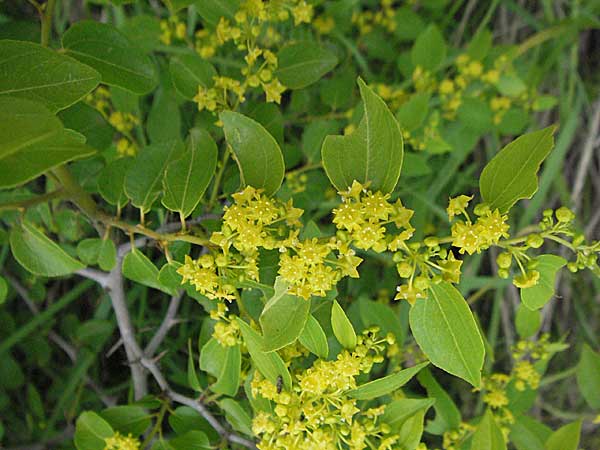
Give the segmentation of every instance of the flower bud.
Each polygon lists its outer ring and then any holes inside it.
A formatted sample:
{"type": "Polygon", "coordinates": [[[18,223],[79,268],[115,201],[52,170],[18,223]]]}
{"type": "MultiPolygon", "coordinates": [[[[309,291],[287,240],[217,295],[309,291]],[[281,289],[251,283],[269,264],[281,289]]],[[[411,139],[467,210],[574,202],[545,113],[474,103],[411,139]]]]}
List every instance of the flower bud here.
{"type": "Polygon", "coordinates": [[[512,261],[512,256],[511,254],[507,252],[503,252],[497,256],[496,261],[497,265],[502,269],[506,269],[510,268],[512,261]]]}
{"type": "Polygon", "coordinates": [[[542,246],[544,242],[544,239],[538,234],[532,234],[527,237],[526,243],[532,248],[536,249],[542,246]]]}

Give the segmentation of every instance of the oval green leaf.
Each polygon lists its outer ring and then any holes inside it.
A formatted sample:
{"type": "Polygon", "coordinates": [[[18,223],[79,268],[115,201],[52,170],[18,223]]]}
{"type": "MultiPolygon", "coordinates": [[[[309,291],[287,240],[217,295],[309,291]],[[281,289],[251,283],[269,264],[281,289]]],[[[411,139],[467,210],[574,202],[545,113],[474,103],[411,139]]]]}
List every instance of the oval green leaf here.
{"type": "Polygon", "coordinates": [[[447,282],[431,285],[428,298],[417,302],[411,308],[409,318],[411,330],[418,345],[432,363],[436,366],[471,383],[475,387],[479,387],[481,380],[481,370],[483,366],[485,351],[483,341],[472,313],[459,291],[447,282]]]}
{"type": "Polygon", "coordinates": [[[384,414],[381,416],[381,420],[389,425],[394,429],[398,429],[406,420],[415,414],[420,411],[427,411],[435,403],[435,399],[431,398],[401,398],[403,399],[393,401],[385,406],[384,414]]]}
{"type": "Polygon", "coordinates": [[[74,444],[78,450],[102,450],[106,447],[105,440],[106,439],[114,435],[114,431],[106,421],[96,413],[90,411],[86,411],[81,414],[77,420],[74,439],[74,444]]]}
{"type": "Polygon", "coordinates": [[[241,358],[241,351],[239,345],[223,347],[216,339],[212,338],[207,341],[201,349],[199,363],[200,368],[215,377],[217,381],[209,387],[213,392],[224,395],[235,396],[240,384],[241,358]]]}
{"type": "Polygon", "coordinates": [[[353,327],[350,321],[341,307],[335,299],[332,304],[331,317],[331,323],[335,337],[343,347],[351,350],[355,348],[357,343],[357,337],[353,327]]]}
{"type": "Polygon", "coordinates": [[[404,385],[409,381],[423,368],[429,364],[429,362],[424,362],[412,367],[400,371],[382,378],[371,381],[347,392],[349,396],[358,400],[367,400],[383,396],[391,393],[404,385]]]}
{"type": "Polygon", "coordinates": [[[531,310],[536,310],[540,309],[551,299],[554,294],[554,288],[556,275],[559,269],[564,266],[567,262],[564,258],[554,255],[541,255],[536,258],[538,263],[535,269],[541,274],[537,284],[531,287],[520,290],[521,295],[521,299],[524,305],[531,310]]]}
{"type": "Polygon", "coordinates": [[[578,420],[564,426],[553,432],[546,442],[545,447],[546,450],[576,450],[579,448],[579,444],[581,431],[582,421],[578,420]]]}
{"type": "Polygon", "coordinates": [[[264,189],[266,195],[272,195],[280,188],[283,178],[285,169],[282,151],[276,141],[261,124],[241,114],[230,111],[224,111],[219,115],[224,125],[224,131],[227,142],[231,147],[240,170],[243,185],[248,185],[258,189],[264,189]]]}
{"type": "Polygon", "coordinates": [[[518,200],[532,197],[538,188],[538,182],[537,173],[541,164],[554,146],[553,135],[556,129],[555,125],[544,129],[523,135],[507,145],[486,165],[481,174],[479,182],[481,194],[484,200],[493,209],[497,208],[502,212],[508,211],[518,200]]]}
{"type": "Polygon", "coordinates": [[[213,79],[217,74],[215,68],[207,61],[203,59],[195,52],[191,52],[188,54],[175,55],[169,62],[169,69],[173,85],[176,91],[186,99],[191,100],[197,95],[199,86],[206,88],[211,87],[214,83],[213,79]]]}
{"type": "Polygon", "coordinates": [[[143,253],[136,249],[134,249],[123,258],[122,268],[122,272],[125,277],[131,280],[144,285],[164,292],[168,294],[173,294],[172,290],[168,289],[158,281],[158,276],[159,272],[157,268],[143,253]]]}
{"type": "Polygon", "coordinates": [[[359,78],[358,82],[364,106],[364,113],[358,128],[352,134],[345,136],[327,136],[323,142],[322,149],[322,157],[325,170],[331,182],[340,192],[349,188],[355,179],[363,184],[369,183],[369,188],[373,190],[388,193],[392,191],[396,185],[400,176],[403,157],[403,142],[399,124],[383,100],[379,97],[359,78]]]}
{"type": "Polygon", "coordinates": [[[300,41],[284,47],[277,53],[278,63],[278,68],[275,75],[283,85],[291,89],[301,89],[314,83],[336,66],[338,61],[335,54],[316,43],[308,41],[300,41]]]}
{"type": "Polygon", "coordinates": [[[299,338],[300,343],[312,353],[323,359],[327,358],[329,351],[329,349],[326,335],[318,321],[309,313],[305,326],[300,335],[299,338]]]}

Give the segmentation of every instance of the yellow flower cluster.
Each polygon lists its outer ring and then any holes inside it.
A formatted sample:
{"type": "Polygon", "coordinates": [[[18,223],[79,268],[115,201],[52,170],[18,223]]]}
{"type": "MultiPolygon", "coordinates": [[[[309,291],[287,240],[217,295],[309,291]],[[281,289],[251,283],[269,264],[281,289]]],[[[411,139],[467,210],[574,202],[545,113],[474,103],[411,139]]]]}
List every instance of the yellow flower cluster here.
{"type": "Polygon", "coordinates": [[[405,91],[401,88],[400,88],[382,83],[377,83],[371,86],[376,92],[387,104],[390,110],[394,111],[398,109],[402,104],[406,102],[409,97],[405,91]]]}
{"type": "Polygon", "coordinates": [[[260,396],[273,402],[275,406],[272,413],[264,411],[256,414],[253,420],[253,432],[261,438],[257,446],[261,450],[338,450],[340,441],[346,443],[349,448],[358,450],[366,448],[384,450],[395,448],[398,436],[391,433],[390,427],[378,419],[384,411],[384,406],[361,411],[357,406],[357,400],[347,395],[348,390],[355,388],[357,384],[356,378],[361,374],[370,372],[374,363],[381,362],[386,342],[393,343],[393,337],[389,336],[385,339],[378,339],[376,335],[377,329],[369,329],[358,337],[358,346],[351,352],[343,350],[334,361],[317,360],[310,368],[297,371],[291,391],[280,390],[268,380],[262,379],[257,372],[251,384],[253,397],[260,396]]]}
{"type": "Polygon", "coordinates": [[[136,145],[132,139],[131,132],[135,126],[139,124],[139,119],[134,115],[130,113],[125,113],[118,111],[114,111],[110,97],[110,91],[103,86],[99,86],[95,91],[86,97],[86,102],[92,106],[102,114],[105,119],[122,135],[117,141],[116,148],[119,155],[124,156],[135,156],[138,150],[136,145]]]}
{"type": "Polygon", "coordinates": [[[131,436],[131,434],[127,436],[123,436],[118,432],[111,437],[105,439],[105,445],[104,450],[140,450],[140,442],[136,439],[131,436]]]}
{"type": "Polygon", "coordinates": [[[455,198],[451,198],[447,210],[448,217],[452,221],[455,216],[463,215],[466,220],[458,220],[454,222],[451,228],[451,234],[453,239],[452,245],[458,248],[460,253],[474,254],[487,249],[492,245],[497,244],[501,238],[508,238],[509,225],[507,224],[508,216],[500,213],[498,209],[492,211],[486,204],[480,204],[475,207],[474,212],[478,217],[476,221],[472,222],[466,210],[467,207],[472,197],[462,195],[455,198]]]}
{"type": "Polygon", "coordinates": [[[394,6],[394,0],[380,0],[379,7],[374,10],[355,11],[352,16],[352,22],[358,29],[360,34],[363,35],[368,34],[378,27],[383,29],[390,33],[395,31],[397,24],[395,19],[396,13],[394,6]]]}
{"type": "Polygon", "coordinates": [[[457,430],[452,430],[448,431],[443,434],[443,441],[442,445],[444,450],[460,450],[462,447],[462,445],[469,436],[475,431],[475,427],[470,424],[465,422],[461,422],[457,430]]]}
{"type": "Polygon", "coordinates": [[[219,302],[216,309],[212,310],[210,314],[211,319],[215,320],[214,330],[212,336],[224,347],[237,345],[240,341],[240,331],[238,323],[235,317],[230,317],[226,314],[228,309],[225,303],[219,302]]]}
{"type": "Polygon", "coordinates": [[[165,20],[161,20],[160,25],[161,32],[160,37],[161,42],[167,45],[171,45],[174,40],[179,41],[184,41],[186,37],[187,32],[187,28],[185,23],[181,21],[176,16],[172,16],[165,20]]]}

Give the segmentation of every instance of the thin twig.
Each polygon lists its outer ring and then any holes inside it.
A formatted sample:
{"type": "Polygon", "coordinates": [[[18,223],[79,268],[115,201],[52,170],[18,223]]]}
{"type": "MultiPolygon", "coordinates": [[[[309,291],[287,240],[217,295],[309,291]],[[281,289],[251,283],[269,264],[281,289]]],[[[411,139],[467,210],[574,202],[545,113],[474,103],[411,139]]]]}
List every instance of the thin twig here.
{"type": "Polygon", "coordinates": [[[152,338],[146,347],[144,352],[148,357],[152,357],[163,341],[174,324],[177,323],[175,316],[177,315],[183,294],[183,290],[172,296],[166,313],[161,324],[152,338]]]}
{"type": "Polygon", "coordinates": [[[590,163],[593,155],[594,145],[600,133],[600,99],[597,99],[594,104],[593,112],[591,116],[589,129],[579,162],[571,196],[572,201],[575,211],[577,211],[581,204],[581,193],[582,193],[590,163]]]}

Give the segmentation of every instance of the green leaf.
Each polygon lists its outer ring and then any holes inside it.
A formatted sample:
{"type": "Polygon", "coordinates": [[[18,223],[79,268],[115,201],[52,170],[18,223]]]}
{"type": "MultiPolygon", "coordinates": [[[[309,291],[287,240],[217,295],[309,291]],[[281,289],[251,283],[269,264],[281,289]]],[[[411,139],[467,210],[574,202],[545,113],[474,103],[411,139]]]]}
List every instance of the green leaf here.
{"type": "Polygon", "coordinates": [[[121,406],[116,406],[105,409],[100,412],[100,416],[110,424],[113,429],[125,435],[132,434],[133,436],[137,436],[141,435],[149,428],[152,423],[152,415],[140,406],[126,405],[121,406]]]}
{"type": "Polygon", "coordinates": [[[600,410],[600,354],[594,351],[586,344],[584,344],[582,350],[576,373],[578,388],[587,404],[593,409],[600,410]]]}
{"type": "Polygon", "coordinates": [[[279,379],[281,379],[286,390],[291,390],[292,381],[291,376],[285,364],[277,352],[263,352],[264,344],[262,336],[255,331],[245,322],[238,318],[238,322],[243,337],[255,367],[260,371],[262,375],[274,385],[278,385],[279,379]]]}
{"type": "Polygon", "coordinates": [[[479,423],[473,435],[471,447],[471,450],[506,450],[507,447],[504,438],[502,431],[496,422],[493,415],[490,410],[487,410],[482,419],[479,423]]]}
{"type": "Polygon", "coordinates": [[[235,430],[245,434],[249,436],[253,436],[252,427],[252,420],[248,414],[237,401],[227,398],[218,402],[219,405],[225,413],[225,417],[235,430]]]}
{"type": "Polygon", "coordinates": [[[93,148],[97,150],[103,150],[107,148],[111,145],[114,131],[99,111],[86,103],[79,102],[60,112],[59,117],[66,128],[72,129],[82,134],[86,137],[86,143],[93,148]]]}
{"type": "Polygon", "coordinates": [[[517,310],[515,321],[516,330],[522,339],[526,339],[533,336],[539,329],[541,325],[541,315],[539,311],[527,308],[524,304],[520,304],[517,310]]]}
{"type": "Polygon", "coordinates": [[[412,95],[399,109],[396,115],[400,127],[408,131],[414,131],[423,124],[429,110],[429,105],[430,93],[425,92],[412,95]]]}
{"type": "Polygon", "coordinates": [[[13,255],[18,262],[27,270],[36,275],[51,277],[67,275],[85,267],[84,265],[70,256],[61,248],[31,224],[24,222],[22,226],[16,227],[10,232],[10,247],[13,255]]]}
{"type": "Polygon", "coordinates": [[[213,392],[224,395],[235,396],[239,387],[240,382],[241,360],[241,351],[239,345],[223,347],[216,339],[212,338],[201,348],[199,364],[201,369],[214,376],[218,380],[210,387],[213,392]]]}
{"type": "Polygon", "coordinates": [[[515,74],[502,74],[496,84],[497,90],[503,95],[509,97],[517,97],[526,91],[527,87],[525,83],[515,74]]]}
{"type": "Polygon", "coordinates": [[[401,426],[398,434],[400,439],[396,442],[400,448],[408,450],[415,450],[420,443],[424,428],[423,423],[424,421],[425,411],[421,410],[404,422],[401,426]]]}
{"type": "Polygon", "coordinates": [[[266,195],[273,195],[281,185],[285,171],[283,155],[279,146],[276,141],[267,131],[264,127],[257,122],[241,114],[229,111],[224,111],[219,115],[224,125],[224,131],[227,142],[231,147],[240,170],[243,185],[248,185],[258,189],[264,189],[266,195]]]}
{"type": "Polygon", "coordinates": [[[556,275],[559,269],[568,263],[565,259],[559,256],[551,255],[541,255],[536,258],[538,263],[535,269],[541,274],[537,284],[531,287],[521,289],[521,299],[524,305],[531,310],[537,310],[542,308],[551,298],[554,294],[554,288],[556,275]]]}
{"type": "Polygon", "coordinates": [[[146,121],[146,128],[147,134],[151,143],[157,143],[181,139],[181,115],[175,91],[169,86],[167,88],[161,87],[154,93],[152,105],[148,114],[146,121]]]}
{"type": "Polygon", "coordinates": [[[264,307],[259,320],[263,333],[263,338],[265,346],[263,350],[267,352],[277,350],[293,343],[301,334],[306,324],[310,308],[310,301],[288,293],[288,285],[278,277],[275,283],[275,293],[267,302],[264,307]]]}
{"type": "Polygon", "coordinates": [[[334,334],[339,343],[344,347],[348,349],[354,349],[357,343],[357,337],[353,327],[350,321],[341,307],[335,299],[332,303],[331,318],[331,323],[334,334]]]}
{"type": "Polygon", "coordinates": [[[355,179],[363,184],[368,182],[371,190],[386,193],[391,192],[395,187],[400,176],[403,157],[403,142],[399,124],[394,117],[383,100],[379,97],[359,78],[358,82],[364,106],[364,113],[358,128],[352,134],[345,136],[327,136],[323,142],[322,151],[323,166],[331,182],[340,192],[349,188],[355,179]]]}
{"type": "Polygon", "coordinates": [[[284,47],[277,53],[278,63],[278,68],[275,75],[283,85],[291,89],[300,89],[310,85],[316,82],[324,75],[330,71],[336,66],[338,61],[335,54],[316,43],[308,41],[300,41],[284,47]]]}
{"type": "Polygon", "coordinates": [[[481,382],[481,370],[483,366],[485,353],[483,341],[473,315],[466,302],[458,290],[448,282],[441,282],[431,286],[428,298],[417,301],[411,308],[409,318],[411,330],[418,345],[430,361],[438,367],[469,382],[475,387],[479,387],[481,382]]]}
{"type": "Polygon", "coordinates": [[[0,276],[0,305],[2,305],[6,300],[8,292],[8,285],[6,281],[3,277],[0,276]]]}
{"type": "Polygon", "coordinates": [[[464,99],[457,111],[457,116],[458,120],[465,128],[477,133],[484,133],[493,129],[493,114],[487,102],[479,98],[473,97],[464,99]]]}
{"type": "Polygon", "coordinates": [[[157,73],[152,60],[148,57],[123,34],[113,26],[108,24],[90,20],[84,20],[76,23],[64,33],[62,40],[63,46],[69,55],[97,70],[101,74],[103,83],[121,87],[137,94],[142,95],[152,91],[157,84],[157,73]]]}
{"type": "Polygon", "coordinates": [[[389,425],[394,429],[398,429],[406,420],[421,410],[426,411],[435,403],[435,399],[431,398],[424,398],[420,399],[414,398],[404,398],[393,401],[385,406],[384,414],[381,416],[381,420],[389,425]]]}
{"type": "Polygon", "coordinates": [[[106,439],[114,435],[114,432],[110,425],[101,417],[97,414],[90,411],[86,411],[81,414],[77,420],[74,441],[75,446],[79,450],[104,450],[105,446],[105,439],[106,439]]]}
{"type": "Polygon", "coordinates": [[[323,359],[327,358],[329,351],[329,349],[326,335],[318,321],[309,313],[305,326],[300,335],[299,338],[300,343],[312,353],[323,359]]]}
{"type": "Polygon", "coordinates": [[[433,376],[427,367],[417,375],[418,382],[426,389],[428,396],[435,399],[434,407],[436,414],[435,420],[428,422],[427,431],[433,434],[442,435],[445,431],[457,429],[461,421],[461,415],[456,405],[448,394],[439,384],[433,376]]]}
{"type": "Polygon", "coordinates": [[[232,21],[236,12],[238,11],[240,4],[240,0],[195,0],[194,3],[197,12],[204,21],[205,22],[215,28],[222,16],[223,17],[232,21]]]}
{"type": "Polygon", "coordinates": [[[367,400],[383,396],[391,393],[404,385],[409,381],[423,368],[429,364],[429,362],[424,362],[412,367],[400,371],[382,378],[371,381],[347,392],[349,396],[358,400],[367,400]]]}
{"type": "Polygon", "coordinates": [[[162,189],[162,180],[166,169],[170,162],[180,157],[184,150],[183,144],[179,141],[172,141],[153,144],[142,149],[141,150],[126,175],[124,188],[133,205],[139,208],[145,213],[149,211],[152,205],[159,195],[162,189]]]}
{"type": "Polygon", "coordinates": [[[105,200],[112,205],[115,205],[121,208],[127,204],[128,200],[124,188],[126,175],[134,165],[136,160],[134,158],[124,157],[111,162],[100,172],[98,179],[98,188],[100,193],[105,200]]]}
{"type": "Polygon", "coordinates": [[[510,429],[509,440],[515,447],[518,450],[545,450],[544,443],[548,438],[552,431],[548,427],[528,416],[524,415],[517,415],[510,429]]]}
{"type": "Polygon", "coordinates": [[[380,328],[382,334],[392,333],[395,337],[398,344],[402,344],[405,336],[405,331],[401,321],[397,312],[388,305],[364,298],[358,299],[361,321],[365,327],[376,326],[380,328]]]}
{"type": "Polygon", "coordinates": [[[436,70],[442,63],[446,56],[447,49],[443,36],[439,30],[435,25],[429,25],[416,39],[411,50],[411,58],[414,66],[419,66],[425,70],[430,71],[436,70]]]}
{"type": "Polygon", "coordinates": [[[208,450],[213,448],[207,436],[203,431],[195,430],[190,430],[168,441],[168,445],[174,450],[208,450]]]}
{"type": "Polygon", "coordinates": [[[187,376],[188,386],[192,389],[197,392],[202,392],[202,388],[196,373],[195,364],[192,349],[191,340],[188,340],[188,357],[187,376]]]}
{"type": "Polygon", "coordinates": [[[165,172],[163,183],[165,192],[162,201],[163,205],[170,210],[179,212],[185,218],[191,214],[201,199],[215,172],[218,152],[215,142],[205,130],[197,129],[191,129],[186,145],[186,151],[181,158],[170,163],[165,172]]]}
{"type": "Polygon", "coordinates": [[[60,53],[33,43],[20,41],[2,40],[0,44],[0,96],[9,96],[23,98],[42,103],[52,112],[56,112],[73,104],[93,90],[100,81],[100,74],[94,69],[60,53]]]}
{"type": "Polygon", "coordinates": [[[537,173],[541,164],[554,145],[553,135],[556,129],[555,125],[544,129],[523,135],[503,148],[484,168],[479,181],[481,194],[485,202],[489,204],[492,209],[498,208],[501,212],[507,212],[519,199],[531,198],[538,188],[537,173]]]}
{"type": "Polygon", "coordinates": [[[186,99],[191,100],[195,97],[198,92],[198,87],[210,88],[214,83],[213,78],[218,74],[212,64],[201,58],[195,51],[188,54],[179,54],[170,59],[169,68],[173,85],[176,91],[186,99]]]}
{"type": "Polygon", "coordinates": [[[0,187],[12,187],[22,184],[35,178],[48,170],[70,161],[83,158],[94,154],[95,150],[85,144],[85,137],[74,131],[65,129],[55,135],[45,140],[20,149],[18,152],[6,157],[0,157],[0,187]]]}
{"type": "Polygon", "coordinates": [[[168,294],[174,294],[171,290],[162,285],[158,280],[158,276],[159,272],[156,266],[140,251],[135,248],[123,258],[122,268],[122,272],[125,277],[131,280],[144,285],[164,292],[168,294]]]}
{"type": "Polygon", "coordinates": [[[579,448],[579,444],[581,431],[582,421],[578,420],[562,427],[557,430],[550,436],[546,442],[545,447],[546,450],[576,450],[579,448]]]}
{"type": "Polygon", "coordinates": [[[5,97],[0,97],[0,161],[5,158],[17,153],[22,150],[41,142],[46,142],[58,135],[63,129],[61,122],[42,104],[19,98],[5,97]]]}

